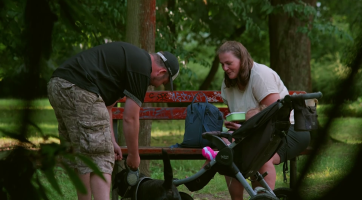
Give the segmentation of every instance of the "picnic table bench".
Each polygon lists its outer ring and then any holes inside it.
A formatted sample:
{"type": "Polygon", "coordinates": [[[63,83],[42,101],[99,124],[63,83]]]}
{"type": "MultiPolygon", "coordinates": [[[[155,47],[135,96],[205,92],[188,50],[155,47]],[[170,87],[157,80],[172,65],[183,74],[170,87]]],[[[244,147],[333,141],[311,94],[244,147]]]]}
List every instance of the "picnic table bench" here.
{"type": "MultiPolygon", "coordinates": [[[[205,97],[209,103],[223,103],[220,91],[173,91],[175,92],[167,91],[148,91],[146,94],[144,103],[191,103],[195,95],[200,92],[200,94],[196,97],[195,102],[205,102],[205,97]]],[[[206,160],[202,155],[202,148],[181,148],[159,147],[149,147],[139,146],[139,152],[141,160],[162,160],[162,149],[166,150],[171,160],[206,160]]],[[[186,107],[141,107],[139,116],[141,120],[184,120],[186,117],[186,107]]],[[[296,158],[290,159],[290,187],[293,188],[297,179],[297,162],[296,158]]],[[[114,121],[123,119],[123,114],[124,108],[120,107],[114,107],[112,109],[114,121]]],[[[223,113],[224,117],[229,113],[229,109],[226,107],[219,107],[219,110],[223,113]]],[[[126,158],[128,154],[127,148],[125,146],[121,146],[123,157],[126,158]]],[[[307,92],[301,91],[289,91],[289,95],[298,94],[304,94],[307,92]]],[[[307,155],[311,153],[311,148],[308,148],[299,155],[307,155]]],[[[117,102],[124,103],[125,101],[124,97],[117,102]]],[[[116,135],[116,127],[114,127],[116,135]]],[[[114,122],[113,124],[118,124],[114,122]]]]}

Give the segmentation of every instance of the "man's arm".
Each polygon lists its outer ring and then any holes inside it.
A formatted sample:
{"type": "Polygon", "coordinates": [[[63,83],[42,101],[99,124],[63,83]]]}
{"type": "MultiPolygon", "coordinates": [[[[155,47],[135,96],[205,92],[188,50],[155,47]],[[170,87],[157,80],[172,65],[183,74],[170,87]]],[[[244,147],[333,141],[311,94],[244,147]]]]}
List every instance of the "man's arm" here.
{"type": "Polygon", "coordinates": [[[123,133],[124,133],[128,151],[127,164],[131,169],[136,169],[139,167],[140,161],[138,146],[139,126],[139,118],[140,106],[134,101],[130,98],[126,98],[125,107],[124,105],[123,122],[123,133]]]}

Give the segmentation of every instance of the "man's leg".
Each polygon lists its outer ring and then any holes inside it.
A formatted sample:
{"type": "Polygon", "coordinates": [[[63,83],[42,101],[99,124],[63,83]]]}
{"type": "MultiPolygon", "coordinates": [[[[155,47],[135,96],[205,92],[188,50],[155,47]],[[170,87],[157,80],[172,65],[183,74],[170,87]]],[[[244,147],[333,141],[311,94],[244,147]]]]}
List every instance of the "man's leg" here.
{"type": "Polygon", "coordinates": [[[100,177],[94,173],[91,173],[90,176],[90,184],[94,200],[106,200],[110,199],[111,178],[111,175],[106,173],[103,173],[103,175],[106,180],[107,181],[105,181],[100,177]]]}
{"type": "MultiPolygon", "coordinates": [[[[62,141],[71,143],[72,145],[77,142],[75,146],[75,151],[78,152],[78,147],[79,142],[75,141],[74,140],[75,137],[73,135],[78,135],[77,120],[77,113],[75,110],[73,100],[74,99],[70,92],[74,84],[62,79],[58,78],[53,78],[49,81],[48,88],[48,94],[49,100],[54,110],[58,123],[58,127],[59,137],[62,138],[62,141]],[[72,136],[70,133],[74,133],[72,136]]],[[[63,160],[70,166],[68,167],[74,168],[79,177],[87,190],[86,194],[77,191],[78,199],[81,200],[91,200],[90,175],[90,173],[80,174],[76,168],[76,164],[65,159],[63,160]]]]}
{"type": "Polygon", "coordinates": [[[78,176],[81,180],[85,187],[87,191],[87,193],[85,194],[82,193],[78,191],[77,190],[78,200],[91,200],[92,194],[90,182],[90,173],[82,174],[78,173],[78,176]]]}
{"type": "Polygon", "coordinates": [[[108,111],[102,98],[95,94],[84,90],[76,86],[75,85],[73,92],[75,97],[74,100],[75,109],[77,113],[77,121],[79,125],[75,131],[74,129],[74,138],[79,141],[79,153],[89,157],[103,174],[106,180],[106,181],[96,175],[85,163],[81,162],[77,163],[77,169],[83,174],[88,174],[88,180],[86,179],[89,188],[90,194],[95,200],[109,200],[110,196],[111,180],[111,175],[113,170],[114,154],[113,144],[111,138],[109,115],[108,111]]]}

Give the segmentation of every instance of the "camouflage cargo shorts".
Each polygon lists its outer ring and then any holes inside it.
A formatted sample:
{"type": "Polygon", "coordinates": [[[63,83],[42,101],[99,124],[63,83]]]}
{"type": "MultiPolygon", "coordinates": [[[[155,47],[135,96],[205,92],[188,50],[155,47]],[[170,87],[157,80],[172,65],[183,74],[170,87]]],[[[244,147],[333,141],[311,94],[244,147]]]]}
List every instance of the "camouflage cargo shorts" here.
{"type": "MultiPolygon", "coordinates": [[[[112,174],[115,158],[110,129],[109,114],[102,98],[96,94],[82,89],[71,83],[63,79],[55,77],[48,82],[48,94],[49,100],[55,112],[56,117],[58,121],[58,126],[59,136],[65,139],[65,141],[70,142],[75,152],[90,157],[97,166],[104,173],[112,174]]],[[[68,164],[82,174],[92,172],[92,170],[84,163],[78,159],[74,162],[64,159],[68,164]]]]}

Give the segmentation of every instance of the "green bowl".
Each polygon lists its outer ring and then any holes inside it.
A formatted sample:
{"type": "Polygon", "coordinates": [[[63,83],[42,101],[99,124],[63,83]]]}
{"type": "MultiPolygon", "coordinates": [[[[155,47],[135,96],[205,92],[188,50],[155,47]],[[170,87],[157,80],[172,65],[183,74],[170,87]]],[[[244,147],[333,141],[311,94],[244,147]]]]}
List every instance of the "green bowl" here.
{"type": "Polygon", "coordinates": [[[245,112],[233,112],[227,115],[226,116],[226,121],[244,121],[245,119],[245,112]]]}

